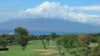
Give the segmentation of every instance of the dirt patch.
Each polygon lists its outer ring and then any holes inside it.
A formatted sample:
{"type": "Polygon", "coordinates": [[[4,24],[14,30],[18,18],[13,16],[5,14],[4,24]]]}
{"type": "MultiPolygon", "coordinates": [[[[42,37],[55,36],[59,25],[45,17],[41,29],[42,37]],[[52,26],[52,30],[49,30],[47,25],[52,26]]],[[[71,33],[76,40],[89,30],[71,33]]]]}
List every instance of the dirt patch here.
{"type": "Polygon", "coordinates": [[[32,42],[36,41],[35,40],[31,40],[30,42],[29,40],[29,43],[32,42]]]}
{"type": "Polygon", "coordinates": [[[53,54],[59,52],[57,51],[52,51],[52,52],[40,53],[40,55],[48,55],[53,54]]]}
{"type": "Polygon", "coordinates": [[[40,53],[40,55],[48,55],[53,54],[58,52],[58,51],[50,49],[36,49],[32,50],[29,51],[33,51],[42,51],[40,52],[45,51],[45,53],[40,53]]]}
{"type": "Polygon", "coordinates": [[[35,49],[33,50],[30,51],[54,51],[56,50],[48,49],[35,49]]]}

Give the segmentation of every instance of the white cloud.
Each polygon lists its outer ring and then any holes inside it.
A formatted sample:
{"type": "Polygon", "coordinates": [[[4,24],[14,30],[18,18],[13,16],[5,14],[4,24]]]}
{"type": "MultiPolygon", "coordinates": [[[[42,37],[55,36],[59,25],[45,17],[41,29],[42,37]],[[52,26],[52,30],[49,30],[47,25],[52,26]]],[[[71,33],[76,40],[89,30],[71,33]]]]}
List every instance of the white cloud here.
{"type": "Polygon", "coordinates": [[[40,17],[45,18],[62,18],[62,16],[63,15],[65,15],[67,11],[67,13],[71,10],[67,7],[69,6],[60,6],[60,4],[59,3],[55,3],[45,2],[44,3],[37,7],[30,9],[24,10],[26,11],[21,11],[19,17],[20,15],[23,19],[23,17],[26,18],[42,18],[40,17]],[[61,15],[59,14],[63,14],[61,15]]]}
{"type": "Polygon", "coordinates": [[[84,6],[82,7],[74,7],[74,9],[79,9],[92,11],[100,11],[100,6],[84,6]]]}
{"type": "Polygon", "coordinates": [[[34,8],[29,9],[22,11],[20,11],[19,15],[17,17],[21,19],[30,19],[28,18],[38,19],[43,18],[48,19],[46,18],[55,19],[61,19],[70,21],[74,22],[87,23],[85,24],[99,25],[100,23],[100,16],[98,15],[90,15],[83,13],[79,11],[80,12],[73,12],[74,7],[68,7],[67,5],[61,6],[60,3],[58,3],[50,2],[52,3],[48,2],[44,2],[44,3],[34,8]]]}

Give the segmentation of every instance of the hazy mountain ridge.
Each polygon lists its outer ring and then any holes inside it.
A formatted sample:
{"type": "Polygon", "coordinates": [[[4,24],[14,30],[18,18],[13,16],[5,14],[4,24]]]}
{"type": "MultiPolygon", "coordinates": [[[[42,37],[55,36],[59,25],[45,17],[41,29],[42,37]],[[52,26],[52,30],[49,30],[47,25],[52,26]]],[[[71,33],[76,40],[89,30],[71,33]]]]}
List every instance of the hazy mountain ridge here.
{"type": "Polygon", "coordinates": [[[14,20],[5,21],[7,22],[0,23],[0,27],[1,25],[0,29],[13,29],[17,27],[22,27],[26,28],[30,30],[42,30],[46,31],[44,30],[52,31],[50,30],[55,31],[62,31],[75,32],[85,32],[85,31],[88,32],[86,31],[91,32],[93,31],[94,33],[93,29],[95,29],[97,32],[99,30],[99,26],[95,26],[87,24],[77,23],[79,22],[73,22],[67,21],[60,19],[12,19],[14,20]],[[83,30],[84,28],[84,31],[83,30]]]}

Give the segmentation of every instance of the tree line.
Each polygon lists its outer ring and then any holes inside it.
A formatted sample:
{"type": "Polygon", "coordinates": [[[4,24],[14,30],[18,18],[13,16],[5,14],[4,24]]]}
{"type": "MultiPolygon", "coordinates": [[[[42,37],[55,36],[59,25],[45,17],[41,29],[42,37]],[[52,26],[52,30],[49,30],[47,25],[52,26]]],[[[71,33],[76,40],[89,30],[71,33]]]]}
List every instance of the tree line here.
{"type": "Polygon", "coordinates": [[[7,48],[5,47],[9,45],[10,46],[16,44],[20,45],[22,48],[22,50],[26,50],[25,49],[28,43],[28,41],[37,40],[41,40],[41,41],[43,45],[44,49],[47,49],[49,45],[50,40],[52,40],[57,44],[59,53],[61,54],[62,53],[60,49],[61,49],[60,46],[64,47],[68,52],[70,55],[79,56],[100,56],[100,33],[94,33],[90,34],[92,33],[86,34],[83,33],[79,34],[68,34],[58,35],[54,32],[49,35],[44,35],[46,34],[40,35],[36,35],[38,36],[32,35],[30,35],[27,29],[20,27],[14,29],[15,33],[14,35],[7,35],[5,34],[0,36],[0,48],[7,48]]]}
{"type": "Polygon", "coordinates": [[[47,42],[49,46],[49,42],[51,38],[52,39],[54,40],[58,35],[55,34],[57,33],[52,33],[49,35],[44,35],[46,34],[40,35],[36,35],[38,36],[32,35],[30,35],[27,29],[20,27],[19,27],[14,29],[15,33],[16,34],[12,35],[4,34],[0,36],[0,48],[4,48],[5,50],[6,46],[9,46],[19,44],[22,48],[22,50],[26,50],[25,49],[28,43],[28,41],[38,40],[42,40],[43,45],[45,49],[47,49],[46,44],[47,42]]]}

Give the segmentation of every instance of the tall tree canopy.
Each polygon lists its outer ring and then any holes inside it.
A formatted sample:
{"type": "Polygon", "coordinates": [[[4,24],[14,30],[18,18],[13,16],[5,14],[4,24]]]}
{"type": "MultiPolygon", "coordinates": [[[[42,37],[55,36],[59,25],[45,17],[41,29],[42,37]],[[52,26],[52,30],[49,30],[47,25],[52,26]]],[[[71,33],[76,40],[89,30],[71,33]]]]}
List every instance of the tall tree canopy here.
{"type": "Polygon", "coordinates": [[[24,50],[25,49],[27,45],[29,40],[28,39],[29,35],[28,37],[28,32],[25,28],[20,27],[16,28],[15,27],[15,31],[17,35],[17,37],[16,35],[18,43],[22,46],[22,50],[24,50]]]}
{"type": "Polygon", "coordinates": [[[15,29],[15,33],[21,35],[28,35],[28,33],[27,29],[20,27],[16,28],[15,29]]]}

